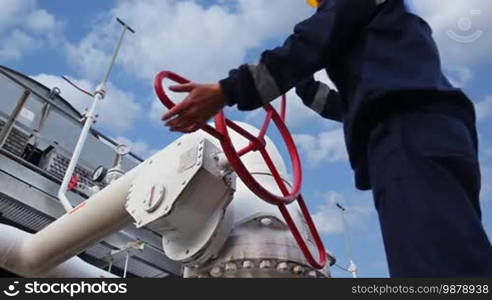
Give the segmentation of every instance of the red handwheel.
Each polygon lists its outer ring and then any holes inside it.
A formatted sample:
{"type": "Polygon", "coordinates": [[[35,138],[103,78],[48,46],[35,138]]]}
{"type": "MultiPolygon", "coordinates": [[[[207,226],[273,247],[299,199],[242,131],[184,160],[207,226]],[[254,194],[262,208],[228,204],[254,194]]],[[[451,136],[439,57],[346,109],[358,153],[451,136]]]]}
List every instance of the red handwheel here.
{"type": "MultiPolygon", "coordinates": [[[[226,118],[222,110],[215,117],[215,129],[206,123],[200,128],[219,140],[224,153],[231,166],[247,187],[261,199],[271,204],[278,206],[295,239],[308,262],[316,269],[320,269],[325,266],[327,257],[326,251],[305,203],[300,193],[302,182],[302,172],[300,158],[294,141],[284,121],[285,117],[285,95],[282,100],[281,116],[270,104],[265,105],[266,117],[258,135],[255,136],[229,119],[226,118]],[[291,161],[294,177],[292,187],[290,191],[278,171],[266,149],[265,135],[272,120],[277,127],[287,147],[291,161]],[[260,184],[252,175],[241,160],[242,156],[253,151],[259,151],[280,190],[282,195],[273,194],[260,184]],[[285,205],[297,200],[315,243],[319,253],[318,262],[313,256],[285,205]],[[236,150],[229,136],[228,127],[248,140],[249,144],[242,149],[236,150]]],[[[155,76],[154,87],[157,95],[161,102],[169,109],[173,108],[175,105],[165,93],[162,83],[165,78],[181,84],[189,83],[190,81],[170,71],[162,71],[155,76]]]]}

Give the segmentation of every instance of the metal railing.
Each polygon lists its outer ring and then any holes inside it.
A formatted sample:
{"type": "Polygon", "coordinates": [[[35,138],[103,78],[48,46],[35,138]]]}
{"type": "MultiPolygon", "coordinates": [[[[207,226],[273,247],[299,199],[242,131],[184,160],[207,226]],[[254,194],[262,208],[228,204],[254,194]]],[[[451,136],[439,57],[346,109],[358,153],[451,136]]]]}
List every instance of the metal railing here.
{"type": "MultiPolygon", "coordinates": [[[[84,119],[82,115],[78,118],[74,117],[71,113],[67,112],[67,109],[61,106],[53,100],[38,92],[28,86],[4,69],[5,68],[0,67],[0,74],[1,74],[27,91],[36,96],[40,99],[46,103],[50,104],[50,106],[65,117],[69,118],[71,120],[76,122],[82,126],[84,119]]],[[[119,145],[116,141],[104,134],[97,130],[92,128],[90,131],[91,134],[99,139],[103,142],[106,142],[115,147],[119,145]]],[[[134,159],[138,163],[142,162],[145,160],[134,153],[127,154],[134,159]]],[[[19,74],[21,76],[25,75],[19,74]]],[[[58,96],[65,101],[64,99],[58,96]]]]}

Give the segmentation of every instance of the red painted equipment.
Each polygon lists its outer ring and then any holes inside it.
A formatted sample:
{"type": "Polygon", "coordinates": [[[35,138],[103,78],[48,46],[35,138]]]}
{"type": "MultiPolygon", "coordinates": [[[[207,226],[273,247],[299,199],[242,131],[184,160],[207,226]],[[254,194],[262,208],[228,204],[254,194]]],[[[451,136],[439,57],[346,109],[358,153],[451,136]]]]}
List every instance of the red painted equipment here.
{"type": "Polygon", "coordinates": [[[71,178],[67,187],[67,190],[72,191],[76,189],[80,180],[80,175],[76,173],[71,177],[71,178]]]}
{"type": "MultiPolygon", "coordinates": [[[[224,112],[220,111],[215,117],[215,128],[205,124],[200,128],[219,140],[225,155],[234,170],[248,188],[259,197],[269,203],[278,206],[295,239],[308,262],[316,269],[320,269],[325,266],[327,258],[326,251],[303,198],[300,193],[302,182],[302,170],[299,155],[293,139],[285,123],[286,99],[283,95],[281,111],[281,115],[269,104],[263,106],[267,114],[258,136],[252,134],[224,116],[224,112]],[[266,149],[265,134],[272,119],[277,127],[287,147],[292,164],[294,178],[292,187],[289,191],[266,149]],[[262,186],[251,174],[241,160],[241,157],[252,151],[259,151],[283,195],[275,195],[262,186]],[[319,255],[319,262],[314,258],[285,205],[297,201],[315,242],[319,255]],[[228,127],[249,140],[248,146],[239,150],[235,149],[229,136],[228,127]]],[[[173,108],[175,105],[165,93],[162,82],[166,78],[181,84],[189,83],[190,81],[172,72],[162,71],[155,77],[154,86],[157,95],[162,103],[169,109],[173,108]]]]}

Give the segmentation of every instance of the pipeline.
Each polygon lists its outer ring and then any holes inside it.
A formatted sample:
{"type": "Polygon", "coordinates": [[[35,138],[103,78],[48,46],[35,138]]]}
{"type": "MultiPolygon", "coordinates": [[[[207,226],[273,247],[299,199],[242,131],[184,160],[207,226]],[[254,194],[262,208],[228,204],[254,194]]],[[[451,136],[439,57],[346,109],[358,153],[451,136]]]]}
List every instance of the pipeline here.
{"type": "Polygon", "coordinates": [[[35,234],[30,234],[13,227],[0,224],[0,267],[21,276],[32,277],[57,277],[66,275],[70,277],[110,277],[111,274],[98,269],[89,267],[85,262],[75,256],[112,233],[117,232],[132,223],[131,218],[125,209],[126,196],[133,180],[138,172],[139,167],[137,167],[66,214],[35,234]]]}
{"type": "Polygon", "coordinates": [[[51,269],[45,270],[40,272],[36,272],[37,267],[34,267],[29,264],[30,258],[25,256],[31,256],[23,250],[24,246],[33,236],[33,234],[28,233],[17,228],[0,223],[0,267],[22,277],[33,278],[33,277],[42,278],[117,278],[114,274],[105,271],[89,264],[78,257],[74,257],[59,265],[51,269]]]}

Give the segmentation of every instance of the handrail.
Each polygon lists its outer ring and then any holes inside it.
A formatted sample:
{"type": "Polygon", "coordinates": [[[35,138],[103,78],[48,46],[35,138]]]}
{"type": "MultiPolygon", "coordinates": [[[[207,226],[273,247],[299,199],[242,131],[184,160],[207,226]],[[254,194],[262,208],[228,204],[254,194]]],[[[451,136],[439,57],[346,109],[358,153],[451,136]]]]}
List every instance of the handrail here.
{"type": "Polygon", "coordinates": [[[15,124],[20,113],[31,94],[32,93],[28,90],[24,90],[23,94],[17,102],[13,112],[12,113],[9,117],[4,126],[0,132],[0,148],[3,147],[3,146],[7,139],[10,134],[11,131],[15,124]]]}
{"type": "Polygon", "coordinates": [[[134,33],[136,32],[128,26],[128,25],[117,18],[118,21],[123,27],[119,40],[113,54],[108,68],[100,85],[96,89],[94,93],[93,101],[91,106],[85,117],[86,117],[85,122],[75,148],[58,193],[60,200],[67,212],[70,212],[73,208],[69,200],[66,196],[67,188],[71,180],[82,150],[92,125],[96,118],[96,109],[98,104],[103,100],[105,96],[107,83],[111,72],[122,44],[125,35],[128,30],[134,33]]]}

